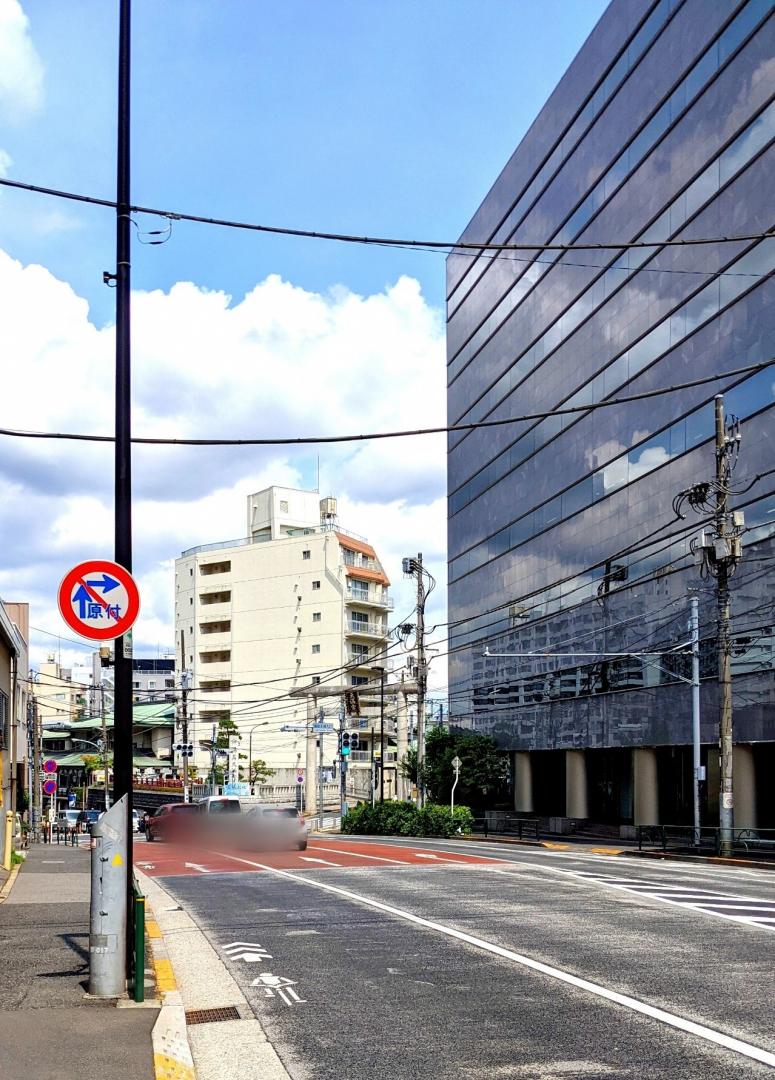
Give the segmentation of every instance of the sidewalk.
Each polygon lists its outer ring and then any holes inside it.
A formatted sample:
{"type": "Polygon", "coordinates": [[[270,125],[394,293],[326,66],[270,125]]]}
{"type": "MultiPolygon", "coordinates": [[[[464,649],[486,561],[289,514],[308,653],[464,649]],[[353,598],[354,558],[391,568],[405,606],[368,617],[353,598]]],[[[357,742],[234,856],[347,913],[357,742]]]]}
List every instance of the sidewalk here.
{"type": "Polygon", "coordinates": [[[154,1070],[150,1034],[158,1013],[157,1007],[116,1007],[114,1002],[102,1002],[85,997],[88,981],[90,858],[88,849],[53,844],[32,847],[6,899],[0,905],[0,1045],[3,1049],[0,1070],[3,1080],[58,1080],[76,1076],[83,1080],[154,1080],[154,1070]]]}

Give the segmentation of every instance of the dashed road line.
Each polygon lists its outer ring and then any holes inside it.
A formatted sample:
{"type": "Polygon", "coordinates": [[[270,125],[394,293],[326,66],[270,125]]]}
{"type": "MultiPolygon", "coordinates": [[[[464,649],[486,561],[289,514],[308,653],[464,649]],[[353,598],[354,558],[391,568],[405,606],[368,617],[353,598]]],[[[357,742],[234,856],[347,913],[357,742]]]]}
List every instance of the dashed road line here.
{"type": "Polygon", "coordinates": [[[775,1068],[775,1054],[722,1032],[653,1006],[630,996],[611,990],[606,987],[454,928],[425,918],[411,912],[331,884],[236,856],[220,853],[226,858],[262,869],[276,876],[334,894],[460,941],[486,952],[511,961],[520,966],[544,975],[640,1014],[748,1058],[775,1068]]]}

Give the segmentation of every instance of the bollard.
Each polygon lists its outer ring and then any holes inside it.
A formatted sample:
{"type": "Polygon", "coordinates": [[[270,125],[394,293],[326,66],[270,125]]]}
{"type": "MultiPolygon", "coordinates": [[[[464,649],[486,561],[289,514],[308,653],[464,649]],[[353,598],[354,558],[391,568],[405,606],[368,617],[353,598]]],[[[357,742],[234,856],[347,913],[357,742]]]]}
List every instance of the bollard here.
{"type": "Polygon", "coordinates": [[[14,815],[12,811],[7,811],[5,815],[3,862],[3,868],[10,871],[12,863],[13,841],[13,833],[14,815]]]}
{"type": "Polygon", "coordinates": [[[126,861],[127,812],[127,796],[122,796],[92,828],[91,856],[90,954],[89,994],[101,998],[114,998],[124,995],[126,987],[127,866],[126,861]]]}
{"type": "Polygon", "coordinates": [[[144,1002],[145,994],[145,897],[140,892],[135,882],[133,889],[134,907],[134,1002],[139,1003],[144,1002]]]}

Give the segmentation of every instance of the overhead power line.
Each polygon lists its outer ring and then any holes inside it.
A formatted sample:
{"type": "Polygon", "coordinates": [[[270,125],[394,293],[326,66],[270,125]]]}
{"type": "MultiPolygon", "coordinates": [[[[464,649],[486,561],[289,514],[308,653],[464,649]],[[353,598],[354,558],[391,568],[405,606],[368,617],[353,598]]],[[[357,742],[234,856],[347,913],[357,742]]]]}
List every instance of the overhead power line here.
{"type": "MultiPolygon", "coordinates": [[[[489,419],[436,427],[358,434],[255,438],[204,438],[132,437],[131,443],[149,445],[210,446],[238,446],[253,445],[270,446],[344,443],[448,433],[508,425],[531,420],[540,420],[559,415],[582,413],[656,397],[716,381],[763,370],[775,364],[774,357],[760,363],[716,373],[683,382],[622,397],[568,407],[562,406],[546,411],[499,419],[489,419]]],[[[69,432],[51,432],[4,428],[0,428],[0,436],[33,439],[114,443],[114,436],[69,432]]]]}
{"type": "MultiPolygon", "coordinates": [[[[258,233],[352,244],[414,249],[453,251],[555,251],[633,249],[674,246],[681,247],[759,240],[775,235],[775,231],[719,236],[650,241],[550,243],[445,241],[396,238],[338,233],[262,224],[188,213],[132,204],[129,212],[146,214],[164,218],[170,221],[184,221],[258,233]]],[[[115,210],[116,201],[4,178],[0,182],[2,186],[115,210]]]]}

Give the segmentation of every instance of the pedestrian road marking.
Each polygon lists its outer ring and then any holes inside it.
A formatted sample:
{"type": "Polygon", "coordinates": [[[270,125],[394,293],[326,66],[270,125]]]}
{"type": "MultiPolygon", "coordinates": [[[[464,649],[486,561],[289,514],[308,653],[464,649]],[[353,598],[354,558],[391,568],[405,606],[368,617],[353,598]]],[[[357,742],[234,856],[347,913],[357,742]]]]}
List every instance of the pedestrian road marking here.
{"type": "Polygon", "coordinates": [[[315,863],[335,867],[341,867],[341,864],[328,861],[329,860],[321,859],[309,856],[300,856],[300,860],[301,859],[306,862],[315,863]]]}
{"type": "Polygon", "coordinates": [[[196,870],[204,874],[208,874],[213,872],[211,870],[199,864],[194,863],[190,862],[185,862],[184,865],[187,868],[191,868],[196,870]]]}
{"type": "Polygon", "coordinates": [[[631,997],[508,949],[450,926],[427,919],[414,913],[334,885],[226,853],[217,853],[226,858],[258,868],[280,877],[334,894],[460,941],[576,988],[724,1048],[775,1068],[775,1055],[767,1050],[631,997]]]}
{"type": "Polygon", "coordinates": [[[717,890],[707,890],[673,883],[612,877],[587,871],[575,871],[554,869],[554,872],[564,874],[590,883],[644,897],[692,911],[725,919],[769,931],[775,929],[770,924],[775,916],[775,899],[725,894],[717,890]]]}

